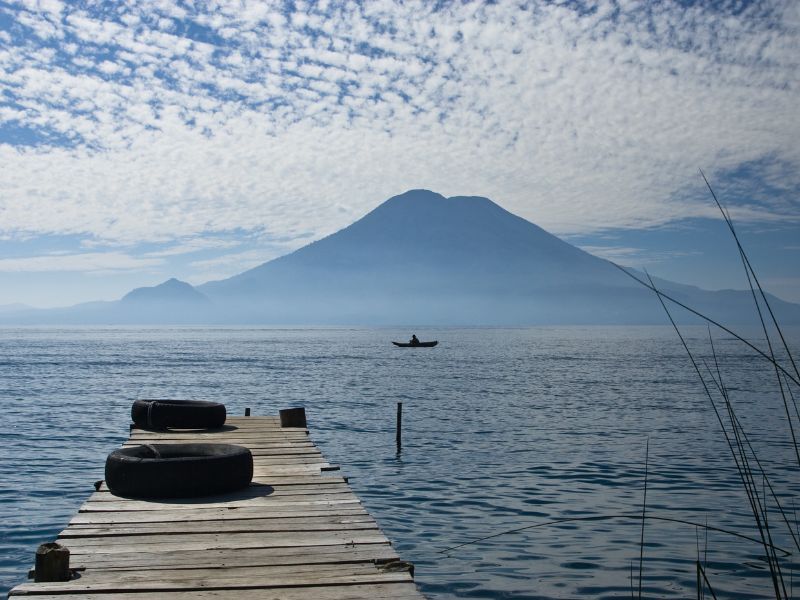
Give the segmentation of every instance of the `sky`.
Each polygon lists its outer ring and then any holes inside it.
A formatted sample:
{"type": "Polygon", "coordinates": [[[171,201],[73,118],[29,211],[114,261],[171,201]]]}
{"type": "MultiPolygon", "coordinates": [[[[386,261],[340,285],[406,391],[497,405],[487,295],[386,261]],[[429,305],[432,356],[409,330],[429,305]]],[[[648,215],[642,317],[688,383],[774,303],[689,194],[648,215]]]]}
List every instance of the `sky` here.
{"type": "Polygon", "coordinates": [[[345,227],[390,197],[416,187],[447,195],[480,195],[591,252],[662,277],[711,289],[743,288],[746,284],[733,244],[699,173],[701,167],[730,211],[765,288],[785,299],[800,302],[800,2],[387,2],[288,2],[137,0],[101,2],[46,0],[0,1],[0,305],[19,303],[45,307],[119,298],[131,289],[175,277],[196,284],[231,276],[345,227]]]}

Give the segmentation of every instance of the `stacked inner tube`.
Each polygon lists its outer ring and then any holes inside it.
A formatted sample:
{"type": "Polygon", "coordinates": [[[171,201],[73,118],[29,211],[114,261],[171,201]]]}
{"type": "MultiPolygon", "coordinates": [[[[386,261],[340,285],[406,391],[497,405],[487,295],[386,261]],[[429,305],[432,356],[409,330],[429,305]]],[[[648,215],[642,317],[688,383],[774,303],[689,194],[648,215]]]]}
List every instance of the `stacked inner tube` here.
{"type": "MultiPolygon", "coordinates": [[[[185,444],[147,444],[119,449],[108,455],[105,467],[105,480],[110,491],[117,496],[141,498],[184,498],[222,494],[240,489],[249,485],[253,474],[253,461],[251,451],[244,447],[228,444],[189,443],[185,444]]],[[[131,418],[138,428],[149,430],[183,429],[202,430],[222,428],[227,418],[224,404],[203,401],[158,399],[160,400],[136,400],[131,407],[131,418]]]]}
{"type": "Polygon", "coordinates": [[[141,498],[185,498],[228,493],[250,485],[253,474],[253,461],[251,451],[245,447],[229,444],[150,444],[119,449],[108,455],[105,467],[105,479],[110,491],[117,496],[141,498]]]}
{"type": "Polygon", "coordinates": [[[137,400],[132,404],[131,417],[137,427],[150,430],[179,429],[217,429],[224,425],[226,418],[226,410],[223,404],[213,402],[186,400],[137,400]]]}

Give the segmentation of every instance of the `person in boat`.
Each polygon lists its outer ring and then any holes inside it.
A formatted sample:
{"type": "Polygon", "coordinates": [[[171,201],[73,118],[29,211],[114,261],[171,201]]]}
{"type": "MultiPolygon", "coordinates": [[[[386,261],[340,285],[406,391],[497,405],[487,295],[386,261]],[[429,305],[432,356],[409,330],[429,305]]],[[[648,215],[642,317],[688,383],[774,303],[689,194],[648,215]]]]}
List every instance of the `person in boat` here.
{"type": "Polygon", "coordinates": [[[419,340],[415,334],[412,334],[412,337],[409,343],[413,346],[416,346],[420,344],[419,340]]]}

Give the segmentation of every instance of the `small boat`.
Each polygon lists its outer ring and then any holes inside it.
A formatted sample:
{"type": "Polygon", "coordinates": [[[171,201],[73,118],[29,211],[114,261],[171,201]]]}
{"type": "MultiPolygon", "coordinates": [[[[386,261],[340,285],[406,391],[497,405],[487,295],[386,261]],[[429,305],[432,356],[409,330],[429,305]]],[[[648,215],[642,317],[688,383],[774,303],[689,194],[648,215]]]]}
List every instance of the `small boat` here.
{"type": "Polygon", "coordinates": [[[422,342],[416,343],[418,344],[395,342],[397,341],[392,341],[392,345],[393,344],[398,347],[433,347],[438,344],[438,340],[436,341],[422,342]]]}

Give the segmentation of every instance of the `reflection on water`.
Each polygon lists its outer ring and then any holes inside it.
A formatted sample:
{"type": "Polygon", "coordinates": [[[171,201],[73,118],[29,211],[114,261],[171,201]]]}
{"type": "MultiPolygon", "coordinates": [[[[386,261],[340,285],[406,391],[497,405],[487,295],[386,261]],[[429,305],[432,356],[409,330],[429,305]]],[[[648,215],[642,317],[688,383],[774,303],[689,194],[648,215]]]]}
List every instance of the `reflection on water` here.
{"type": "MultiPolygon", "coordinates": [[[[388,343],[409,333],[391,329],[0,329],[0,398],[4,412],[0,430],[0,516],[3,544],[0,553],[0,594],[23,580],[37,544],[55,537],[102,476],[105,456],[126,438],[132,399],[172,396],[225,402],[230,413],[276,414],[281,407],[306,406],[312,435],[330,462],[336,463],[404,558],[415,562],[419,587],[432,598],[570,598],[578,596],[614,598],[630,596],[632,565],[638,573],[640,522],[633,518],[570,521],[521,531],[441,553],[443,549],[508,529],[560,519],[641,513],[645,442],[650,437],[647,514],[705,523],[757,537],[747,502],[716,421],[674,333],[666,328],[415,329],[441,344],[436,349],[399,349],[388,343]],[[397,455],[394,429],[397,402],[403,402],[403,449],[397,455]]],[[[707,557],[707,572],[719,596],[747,598],[771,595],[771,584],[759,544],[685,525],[648,520],[645,527],[644,595],[671,598],[694,597],[698,544],[707,557]]],[[[779,397],[764,365],[731,340],[719,339],[723,371],[742,420],[791,512],[800,488],[779,397]]],[[[688,329],[692,345],[707,354],[706,331],[688,329]]],[[[795,555],[783,564],[787,573],[800,567],[795,555]]],[[[791,541],[780,535],[775,543],[791,549],[791,541]]],[[[800,340],[800,332],[790,330],[790,340],[800,340]]]]}

